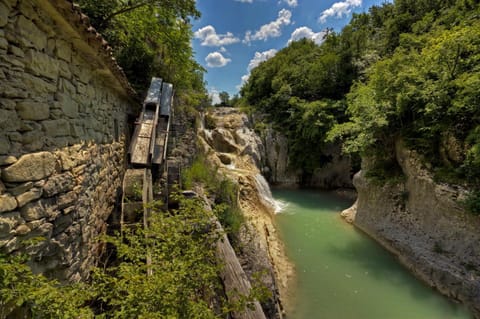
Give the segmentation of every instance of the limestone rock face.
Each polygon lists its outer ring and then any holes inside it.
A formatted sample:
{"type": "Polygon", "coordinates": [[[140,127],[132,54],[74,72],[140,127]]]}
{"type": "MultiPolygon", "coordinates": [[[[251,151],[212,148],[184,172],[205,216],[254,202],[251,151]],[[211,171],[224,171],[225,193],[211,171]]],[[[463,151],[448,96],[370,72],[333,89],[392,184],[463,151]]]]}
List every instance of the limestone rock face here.
{"type": "Polygon", "coordinates": [[[24,155],[14,164],[2,170],[2,177],[4,181],[11,182],[22,182],[39,180],[49,176],[55,171],[56,159],[52,153],[48,152],[39,152],[24,155]]]}
{"type": "Polygon", "coordinates": [[[365,170],[369,166],[362,163],[363,169],[353,177],[358,194],[357,204],[344,214],[353,221],[354,225],[366,232],[399,257],[400,261],[418,277],[444,294],[465,303],[480,317],[480,227],[480,218],[467,213],[461,204],[467,194],[466,190],[458,186],[435,183],[431,174],[425,169],[416,153],[405,148],[402,143],[398,141],[396,151],[396,158],[406,177],[406,181],[377,185],[365,177],[365,170]]]}
{"type": "Polygon", "coordinates": [[[349,158],[341,155],[341,146],[338,144],[326,145],[322,151],[326,158],[330,159],[327,163],[318,162],[318,167],[314,170],[312,174],[304,174],[301,169],[294,169],[290,167],[288,140],[281,132],[276,131],[269,127],[264,131],[262,135],[265,148],[265,156],[266,164],[269,169],[269,174],[266,174],[270,182],[275,184],[292,185],[304,184],[305,185],[327,189],[340,188],[353,188],[351,174],[352,165],[349,158]]]}
{"type": "Polygon", "coordinates": [[[30,203],[21,208],[21,214],[23,218],[27,221],[34,221],[39,220],[45,217],[47,217],[47,212],[45,207],[42,202],[37,201],[39,202],[30,203]]]}
{"type": "Polygon", "coordinates": [[[218,167],[219,173],[228,178],[238,186],[238,203],[246,220],[239,235],[240,247],[237,255],[247,276],[251,280],[257,274],[261,274],[259,279],[271,292],[273,297],[261,302],[267,318],[280,318],[278,299],[279,290],[281,296],[286,295],[287,283],[292,273],[292,268],[285,255],[272,220],[273,209],[262,201],[256,180],[264,166],[265,148],[260,138],[253,129],[247,115],[234,108],[216,108],[209,115],[215,123],[214,127],[209,125],[210,129],[203,128],[200,134],[200,143],[211,162],[218,167]]]}
{"type": "Polygon", "coordinates": [[[213,147],[220,152],[227,153],[233,153],[237,151],[239,149],[235,146],[233,137],[229,131],[221,128],[216,128],[212,133],[212,139],[213,147]]]}
{"type": "Polygon", "coordinates": [[[42,195],[42,189],[36,188],[34,188],[18,196],[17,197],[18,206],[21,207],[30,202],[34,200],[39,199],[42,195]]]}
{"type": "Polygon", "coordinates": [[[266,175],[270,182],[277,184],[295,185],[300,183],[300,171],[295,171],[289,168],[288,141],[284,135],[276,131],[271,128],[267,128],[263,135],[263,143],[265,146],[265,154],[266,164],[269,169],[269,174],[266,175]]]}
{"type": "MultiPolygon", "coordinates": [[[[258,167],[262,168],[265,155],[265,148],[260,137],[256,134],[252,134],[252,130],[250,129],[247,130],[245,127],[234,130],[234,137],[237,144],[244,147],[242,154],[250,156],[255,162],[258,167]]],[[[245,122],[244,120],[245,125],[249,125],[248,118],[246,118],[245,122]]]]}

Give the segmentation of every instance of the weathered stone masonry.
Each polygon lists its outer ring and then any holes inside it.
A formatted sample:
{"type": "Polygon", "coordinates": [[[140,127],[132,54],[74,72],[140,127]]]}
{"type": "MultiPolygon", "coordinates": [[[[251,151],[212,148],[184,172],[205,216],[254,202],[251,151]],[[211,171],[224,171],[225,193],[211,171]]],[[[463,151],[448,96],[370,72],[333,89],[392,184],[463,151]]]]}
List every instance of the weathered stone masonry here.
{"type": "Polygon", "coordinates": [[[50,274],[63,280],[78,280],[88,275],[89,268],[94,264],[100,247],[95,244],[95,238],[106,229],[106,221],[113,209],[117,190],[121,185],[124,169],[125,134],[127,125],[127,114],[136,104],[131,98],[133,91],[112,57],[110,48],[91,26],[75,5],[65,0],[0,0],[0,249],[4,252],[28,251],[32,256],[32,266],[35,271],[50,274]],[[33,245],[31,239],[38,238],[33,245]]]}

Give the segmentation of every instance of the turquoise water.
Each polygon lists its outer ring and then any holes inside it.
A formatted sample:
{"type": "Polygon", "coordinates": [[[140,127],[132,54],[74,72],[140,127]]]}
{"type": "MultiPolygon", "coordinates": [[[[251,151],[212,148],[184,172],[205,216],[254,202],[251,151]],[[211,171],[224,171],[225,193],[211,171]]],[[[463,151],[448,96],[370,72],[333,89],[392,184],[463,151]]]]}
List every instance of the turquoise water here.
{"type": "Polygon", "coordinates": [[[274,199],[287,203],[287,207],[280,213],[276,215],[276,222],[290,258],[296,266],[296,284],[289,289],[290,298],[287,310],[287,319],[443,319],[472,318],[462,306],[455,304],[420,282],[403,268],[394,257],[368,237],[343,221],[339,215],[340,211],[350,206],[351,202],[342,198],[335,194],[310,190],[273,190],[274,199]]]}

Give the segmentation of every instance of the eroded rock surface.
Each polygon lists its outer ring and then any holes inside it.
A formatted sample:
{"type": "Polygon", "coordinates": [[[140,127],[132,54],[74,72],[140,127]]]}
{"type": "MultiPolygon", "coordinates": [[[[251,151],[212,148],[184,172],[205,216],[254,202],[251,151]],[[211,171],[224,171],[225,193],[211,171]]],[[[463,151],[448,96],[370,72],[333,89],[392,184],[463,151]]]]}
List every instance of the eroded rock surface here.
{"type": "Polygon", "coordinates": [[[272,291],[273,297],[262,306],[268,318],[278,318],[282,316],[281,304],[278,299],[285,295],[289,281],[293,275],[293,267],[286,258],[284,248],[279,238],[273,223],[273,212],[272,207],[267,207],[261,200],[258,187],[255,179],[263,167],[265,148],[260,138],[253,130],[247,115],[233,108],[217,108],[212,112],[208,114],[215,122],[215,128],[203,129],[200,135],[200,143],[211,162],[218,166],[220,173],[224,174],[237,184],[239,189],[238,200],[246,221],[241,231],[241,242],[238,249],[240,262],[250,280],[260,273],[262,283],[272,291]]]}
{"type": "Polygon", "coordinates": [[[366,178],[364,169],[355,175],[354,184],[358,192],[358,199],[353,207],[341,214],[398,256],[400,261],[418,277],[444,294],[465,303],[475,312],[477,318],[480,318],[480,218],[466,212],[462,204],[468,191],[461,187],[435,183],[432,176],[423,166],[416,153],[405,148],[401,143],[397,143],[396,157],[406,177],[406,181],[379,185],[366,178]]]}

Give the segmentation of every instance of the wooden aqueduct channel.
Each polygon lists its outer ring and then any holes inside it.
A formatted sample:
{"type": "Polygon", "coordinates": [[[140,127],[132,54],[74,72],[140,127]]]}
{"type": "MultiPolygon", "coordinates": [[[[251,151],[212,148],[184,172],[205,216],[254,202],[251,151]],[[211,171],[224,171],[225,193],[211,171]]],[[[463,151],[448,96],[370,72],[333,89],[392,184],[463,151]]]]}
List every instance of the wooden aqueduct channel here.
{"type": "MultiPolygon", "coordinates": [[[[144,100],[141,113],[135,123],[135,128],[127,154],[128,166],[124,176],[123,185],[120,225],[121,228],[136,224],[148,228],[148,218],[152,212],[149,203],[156,199],[153,190],[154,177],[160,174],[166,175],[166,183],[162,198],[168,206],[169,193],[172,186],[180,183],[180,167],[176,161],[167,160],[167,151],[170,126],[174,114],[173,103],[173,85],[163,81],[159,78],[153,77],[145,100],[144,100]],[[143,211],[142,217],[139,221],[139,213],[143,211]]],[[[238,259],[219,221],[214,220],[217,229],[222,235],[217,243],[216,251],[218,260],[223,263],[221,276],[227,297],[233,302],[242,296],[248,296],[251,291],[251,284],[238,259]]],[[[265,315],[259,302],[255,300],[252,305],[243,311],[230,314],[235,319],[266,319],[265,315]]],[[[146,251],[146,258],[147,264],[151,263],[151,258],[146,251]]]]}

